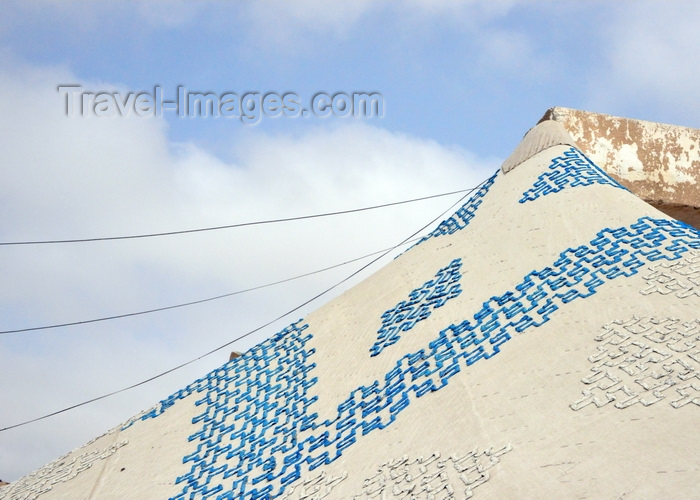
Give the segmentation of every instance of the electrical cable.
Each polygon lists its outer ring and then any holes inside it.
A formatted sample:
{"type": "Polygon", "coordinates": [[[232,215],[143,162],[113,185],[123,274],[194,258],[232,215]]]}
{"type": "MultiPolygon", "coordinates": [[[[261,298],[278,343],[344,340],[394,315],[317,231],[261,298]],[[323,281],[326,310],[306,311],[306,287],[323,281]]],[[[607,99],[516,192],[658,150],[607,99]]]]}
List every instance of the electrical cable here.
{"type": "MultiPolygon", "coordinates": [[[[52,329],[81,325],[124,318],[164,311],[195,305],[225,298],[273,286],[317,274],[352,263],[395,248],[395,246],[388,249],[384,249],[320,269],[291,277],[237,291],[197,300],[156,308],[134,312],[108,316],[78,321],[9,330],[0,331],[0,335],[52,329]]],[[[419,240],[417,238],[406,243],[419,240]]]]}
{"type": "Polygon", "coordinates": [[[472,192],[468,189],[464,189],[455,191],[383,204],[339,211],[284,218],[248,222],[218,226],[164,232],[117,236],[53,240],[20,241],[8,242],[0,242],[0,246],[39,245],[50,244],[81,243],[103,241],[108,241],[149,238],[212,231],[242,227],[286,222],[333,216],[371,210],[421,201],[463,193],[468,191],[472,192]]]}
{"type": "Polygon", "coordinates": [[[479,185],[466,191],[465,195],[438,216],[398,244],[383,253],[338,282],[323,291],[272,320],[238,337],[197,357],[144,380],[123,388],[41,416],[2,428],[0,430],[2,432],[36,422],[115,395],[143,385],[164,376],[225,348],[236,342],[253,334],[300,309],[346,282],[367,268],[387,255],[393,250],[410,241],[418,234],[434,223],[460,203],[470,194],[481,187],[488,179],[484,179],[479,185]]]}

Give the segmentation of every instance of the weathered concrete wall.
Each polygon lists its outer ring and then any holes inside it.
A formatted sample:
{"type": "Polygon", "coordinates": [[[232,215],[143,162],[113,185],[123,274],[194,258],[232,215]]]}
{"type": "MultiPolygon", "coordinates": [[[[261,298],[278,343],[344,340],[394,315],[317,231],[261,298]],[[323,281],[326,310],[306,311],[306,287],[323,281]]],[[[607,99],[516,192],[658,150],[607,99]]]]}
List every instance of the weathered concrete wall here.
{"type": "Polygon", "coordinates": [[[177,392],[125,424],[0,490],[0,500],[213,498],[250,500],[385,499],[622,498],[698,498],[700,423],[700,233],[674,222],[619,186],[574,147],[558,145],[542,150],[507,173],[498,172],[422,241],[360,283],[293,325],[177,392]]]}
{"type": "Polygon", "coordinates": [[[572,145],[546,145],[570,140],[559,124],[551,120],[532,132],[511,159],[517,167],[489,178],[456,212],[410,249],[371,276],[307,316],[104,435],[0,490],[0,500],[191,498],[262,500],[461,498],[698,498],[700,403],[700,232],[671,220],[623,188],[572,145]]]}
{"type": "Polygon", "coordinates": [[[565,128],[558,122],[551,120],[540,121],[540,122],[526,133],[523,139],[511,154],[505,161],[501,167],[504,174],[509,172],[538,153],[551,147],[559,145],[578,146],[565,128]]]}
{"type": "Polygon", "coordinates": [[[561,123],[576,143],[594,162],[631,191],[646,201],[700,207],[700,130],[677,126],[618,117],[559,107],[554,107],[547,111],[541,121],[552,120],[561,123]]]}

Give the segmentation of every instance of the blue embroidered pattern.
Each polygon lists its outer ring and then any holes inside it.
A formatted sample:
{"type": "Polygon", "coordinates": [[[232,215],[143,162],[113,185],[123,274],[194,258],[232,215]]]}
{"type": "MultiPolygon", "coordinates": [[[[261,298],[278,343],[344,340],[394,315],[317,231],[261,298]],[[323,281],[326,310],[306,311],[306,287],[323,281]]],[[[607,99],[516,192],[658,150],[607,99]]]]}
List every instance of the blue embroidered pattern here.
{"type": "Polygon", "coordinates": [[[593,295],[602,284],[619,277],[633,275],[648,262],[677,259],[690,249],[700,249],[700,232],[680,222],[643,217],[629,227],[602,230],[589,244],[565,250],[552,265],[530,273],[511,291],[491,298],[470,319],[446,327],[423,349],[400,357],[384,379],[360,386],[338,405],[336,418],[320,422],[313,410],[315,399],[307,396],[307,390],[317,382],[310,374],[315,365],[309,361],[314,351],[305,347],[311,336],[305,326],[293,325],[165,401],[160,409],[141,418],[152,418],[160,414],[177,399],[194,392],[203,394],[196,404],[203,406],[203,412],[192,420],[202,428],[190,437],[197,447],[182,460],[191,466],[190,472],[176,479],[184,488],[175,498],[270,499],[279,495],[307,469],[311,470],[334,461],[361,436],[388,426],[416,399],[446,386],[450,378],[477,361],[495,356],[513,334],[544,323],[561,307],[572,301],[593,295]],[[230,489],[209,485],[229,478],[230,489]],[[267,482],[278,478],[282,487],[276,489],[267,482]],[[232,465],[216,459],[223,456],[232,461],[232,465]]]}
{"type": "Polygon", "coordinates": [[[428,240],[432,237],[437,237],[448,234],[452,234],[457,231],[465,228],[475,216],[477,210],[491,187],[495,181],[500,169],[498,169],[491,177],[487,179],[479,189],[470,197],[468,201],[464,204],[450,217],[442,222],[430,233],[419,240],[414,246],[428,240]]]}
{"type": "Polygon", "coordinates": [[[461,266],[461,259],[455,259],[446,267],[439,270],[435,276],[435,279],[425,282],[422,287],[414,289],[409,295],[408,300],[399,302],[395,307],[382,314],[382,326],[378,331],[378,339],[370,349],[371,356],[375,356],[381,353],[383,349],[397,342],[400,338],[400,332],[405,332],[410,330],[419,322],[429,317],[432,309],[440,307],[448,300],[457,296],[462,292],[458,281],[462,278],[459,270],[461,266]]]}
{"type": "Polygon", "coordinates": [[[609,185],[623,189],[626,189],[620,185],[576,148],[572,147],[561,156],[555,157],[549,166],[549,170],[541,174],[530,189],[524,192],[519,202],[523,203],[534,200],[541,196],[561,191],[567,187],[586,186],[595,183],[609,185]]]}
{"type": "Polygon", "coordinates": [[[297,433],[313,426],[316,415],[308,409],[318,399],[307,397],[307,390],[318,381],[308,375],[315,365],[308,360],[315,350],[304,347],[312,335],[304,332],[308,326],[296,323],[219,369],[194,384],[193,388],[204,396],[194,404],[203,406],[203,413],[193,418],[192,423],[201,425],[201,430],[190,436],[188,440],[197,443],[197,449],[182,459],[184,464],[192,464],[189,473],[177,478],[176,484],[184,483],[182,493],[174,498],[209,498],[223,491],[221,484],[209,487],[212,478],[221,475],[221,479],[231,478],[232,488],[216,498],[243,498],[244,492],[249,492],[250,498],[269,498],[271,485],[258,492],[254,485],[288,468],[276,459],[297,453],[297,433]],[[217,466],[217,458],[233,459],[233,467],[226,463],[217,466]]]}

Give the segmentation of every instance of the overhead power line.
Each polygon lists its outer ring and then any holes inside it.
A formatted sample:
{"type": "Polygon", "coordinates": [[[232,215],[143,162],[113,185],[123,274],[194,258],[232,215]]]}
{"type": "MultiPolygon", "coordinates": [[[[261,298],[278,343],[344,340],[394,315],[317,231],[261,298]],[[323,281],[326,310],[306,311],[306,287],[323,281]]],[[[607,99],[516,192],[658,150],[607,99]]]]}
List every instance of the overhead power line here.
{"type": "Polygon", "coordinates": [[[478,189],[485,183],[486,179],[474,188],[464,191],[466,194],[442,213],[398,244],[382,253],[378,256],[349,275],[323,291],[272,320],[238,337],[197,357],[144,380],[123,388],[61,409],[35,418],[2,428],[0,428],[0,432],[16,428],[64,413],[69,411],[141,386],[200,360],[231,345],[236,342],[243,339],[285,317],[293,313],[341,285],[387,255],[395,249],[407,243],[428,227],[433,224],[465,199],[469,194],[478,189]]]}
{"type": "MultiPolygon", "coordinates": [[[[159,312],[205,303],[273,286],[317,274],[353,263],[384,252],[392,250],[397,247],[393,247],[374,252],[320,269],[291,277],[237,291],[227,293],[215,296],[182,303],[166,306],[133,312],[96,318],[78,321],[15,329],[0,331],[0,335],[26,332],[59,328],[82,325],[142,315],[159,312]]],[[[408,242],[417,241],[417,238],[408,242]]]]}
{"type": "Polygon", "coordinates": [[[0,242],[0,246],[39,245],[52,244],[80,243],[149,238],[194,233],[213,231],[258,225],[270,224],[334,216],[372,210],[448,196],[474,190],[464,189],[455,191],[416,198],[383,204],[339,211],[329,212],[300,216],[256,221],[225,225],[155,233],[102,237],[67,239],[0,242]]]}

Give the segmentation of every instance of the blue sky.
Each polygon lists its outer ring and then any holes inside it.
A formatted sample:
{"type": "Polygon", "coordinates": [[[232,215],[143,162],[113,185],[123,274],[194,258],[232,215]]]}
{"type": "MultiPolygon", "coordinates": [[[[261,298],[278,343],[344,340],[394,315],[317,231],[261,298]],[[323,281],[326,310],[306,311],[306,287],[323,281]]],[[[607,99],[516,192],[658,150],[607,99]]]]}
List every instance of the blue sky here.
{"type": "MultiPolygon", "coordinates": [[[[226,91],[294,91],[306,96],[321,91],[377,90],[386,96],[387,112],[379,127],[466,146],[477,154],[505,156],[530,125],[550,106],[559,105],[660,121],[680,120],[689,125],[697,125],[697,114],[680,99],[675,110],[636,73],[622,74],[621,60],[654,79],[669,80],[663,52],[693,50],[683,39],[684,28],[640,17],[664,14],[665,9],[628,2],[532,2],[355,3],[330,12],[320,4],[239,4],[215,3],[137,4],[125,2],[114,5],[80,4],[66,7],[62,3],[15,5],[2,27],[4,49],[32,64],[68,67],[80,82],[109,82],[133,91],[150,90],[156,83],[172,93],[179,83],[196,90],[226,91]],[[656,54],[634,53],[648,43],[664,44],[656,54]],[[615,96],[622,86],[637,91],[615,96]],[[634,47],[629,40],[650,40],[634,47]],[[626,76],[638,82],[619,82],[626,76]],[[610,86],[609,96],[601,91],[610,86]]],[[[230,120],[171,120],[169,136],[176,141],[195,141],[225,155],[232,134],[242,133],[240,124],[230,120]]],[[[273,120],[258,127],[266,130],[299,133],[307,126],[319,125],[318,120],[273,120]]],[[[674,2],[678,11],[688,10],[681,2],[674,2]]]]}
{"type": "MultiPolygon", "coordinates": [[[[471,187],[492,173],[549,107],[556,105],[700,128],[700,37],[696,24],[700,11],[697,2],[494,1],[442,2],[148,2],[7,2],[0,4],[0,144],[4,153],[0,169],[0,241],[85,237],[183,229],[352,208],[471,187]],[[256,126],[221,118],[66,118],[56,86],[73,82],[91,90],[150,91],[158,84],[171,96],[179,84],[194,92],[294,92],[305,99],[317,92],[379,91],[386,101],[383,118],[263,118],[256,126]]],[[[310,271],[396,244],[458,201],[453,197],[368,214],[162,239],[77,245],[0,248],[0,322],[3,330],[86,319],[198,299],[310,271]]],[[[202,306],[88,326],[0,336],[0,376],[4,389],[0,428],[120,388],[178,364],[274,318],[349,274],[357,264],[311,278],[202,306]]],[[[0,433],[0,479],[14,480],[119,423],[228,359],[228,349],[153,384],[39,423],[0,433]]],[[[324,303],[333,293],[233,347],[241,351],[324,303]]]]}

